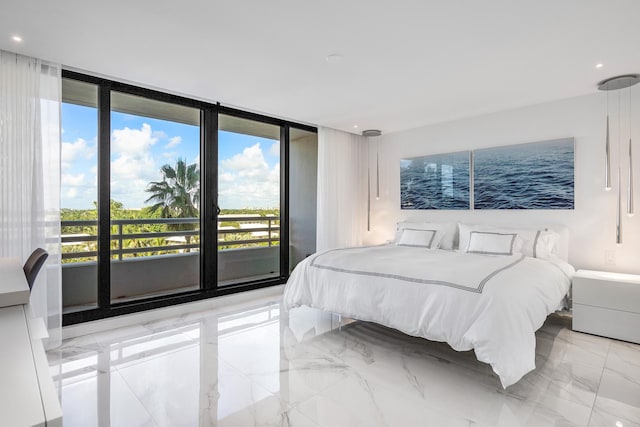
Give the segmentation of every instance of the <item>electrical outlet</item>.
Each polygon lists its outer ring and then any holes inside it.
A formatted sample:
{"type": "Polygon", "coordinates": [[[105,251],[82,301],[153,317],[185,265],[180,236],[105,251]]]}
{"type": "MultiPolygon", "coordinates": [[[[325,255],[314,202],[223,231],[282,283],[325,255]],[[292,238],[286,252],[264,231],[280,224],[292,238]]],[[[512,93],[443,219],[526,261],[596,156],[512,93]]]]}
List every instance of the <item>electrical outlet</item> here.
{"type": "Polygon", "coordinates": [[[604,259],[605,265],[611,266],[615,266],[616,264],[616,251],[614,250],[605,250],[604,253],[604,259]]]}

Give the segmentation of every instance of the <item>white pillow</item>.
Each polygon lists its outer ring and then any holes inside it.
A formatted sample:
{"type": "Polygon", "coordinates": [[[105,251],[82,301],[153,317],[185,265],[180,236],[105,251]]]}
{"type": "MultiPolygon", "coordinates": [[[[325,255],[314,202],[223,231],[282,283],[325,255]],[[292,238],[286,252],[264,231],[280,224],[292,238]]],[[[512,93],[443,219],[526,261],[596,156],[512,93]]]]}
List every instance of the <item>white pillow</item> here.
{"type": "Polygon", "coordinates": [[[536,257],[541,258],[557,258],[559,251],[559,244],[560,236],[557,232],[550,230],[542,231],[538,239],[536,247],[536,257]]]}
{"type": "Polygon", "coordinates": [[[543,229],[518,229],[504,228],[495,226],[483,225],[471,225],[459,223],[459,249],[462,251],[466,251],[469,245],[470,234],[472,231],[495,232],[493,233],[511,234],[515,233],[521,241],[522,246],[518,251],[529,257],[536,257],[537,243],[543,229]]]}
{"type": "Polygon", "coordinates": [[[514,252],[514,247],[516,240],[518,237],[517,233],[501,233],[477,231],[471,231],[470,234],[469,244],[466,252],[471,253],[494,255],[512,255],[514,252]]]}
{"type": "Polygon", "coordinates": [[[431,249],[436,249],[443,235],[444,234],[435,230],[424,230],[404,228],[397,244],[399,246],[404,246],[421,247],[431,249]]]}
{"type": "Polygon", "coordinates": [[[444,222],[440,223],[434,222],[418,222],[404,221],[397,223],[397,232],[395,241],[398,242],[402,234],[402,232],[405,228],[420,230],[434,230],[442,232],[442,236],[438,248],[446,250],[453,250],[457,236],[458,230],[457,222],[444,222]]]}

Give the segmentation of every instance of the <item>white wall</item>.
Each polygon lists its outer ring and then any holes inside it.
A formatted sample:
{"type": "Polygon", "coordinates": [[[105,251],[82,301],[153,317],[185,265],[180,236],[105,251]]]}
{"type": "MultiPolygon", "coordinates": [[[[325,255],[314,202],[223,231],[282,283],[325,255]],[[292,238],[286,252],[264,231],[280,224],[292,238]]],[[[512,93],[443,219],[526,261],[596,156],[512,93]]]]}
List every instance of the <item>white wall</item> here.
{"type": "MultiPolygon", "coordinates": [[[[637,216],[631,218],[623,217],[623,245],[617,246],[615,242],[616,200],[615,188],[610,192],[604,192],[604,165],[605,99],[601,92],[590,95],[409,130],[379,137],[381,200],[372,199],[372,229],[367,238],[367,243],[378,243],[393,238],[396,222],[405,219],[446,220],[509,225],[533,224],[566,225],[571,231],[570,262],[577,268],[640,273],[640,181],[636,181],[637,216]],[[425,211],[400,210],[399,177],[400,158],[562,138],[575,137],[575,211],[534,210],[520,211],[425,211]],[[605,262],[605,251],[615,251],[615,265],[605,262]]],[[[640,180],[640,107],[635,109],[632,135],[636,138],[634,166],[636,177],[640,180]]],[[[617,118],[613,119],[612,176],[614,184],[618,155],[617,118]]],[[[370,166],[375,174],[375,140],[371,140],[370,166]]],[[[623,153],[628,149],[628,127],[621,132],[623,153]]],[[[626,157],[622,156],[623,181],[625,181],[627,166],[626,157]]],[[[634,100],[640,99],[640,91],[634,90],[634,100]]],[[[375,188],[375,177],[372,177],[372,188],[375,188]]],[[[623,210],[626,198],[623,192],[623,210]]]]}

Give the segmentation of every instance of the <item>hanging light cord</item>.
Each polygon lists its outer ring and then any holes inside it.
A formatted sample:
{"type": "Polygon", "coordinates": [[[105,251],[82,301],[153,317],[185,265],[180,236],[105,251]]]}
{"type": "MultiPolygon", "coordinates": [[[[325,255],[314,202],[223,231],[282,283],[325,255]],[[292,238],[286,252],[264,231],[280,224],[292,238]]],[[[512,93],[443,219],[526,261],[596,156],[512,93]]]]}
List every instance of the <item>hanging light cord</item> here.
{"type": "Polygon", "coordinates": [[[367,231],[371,231],[371,179],[370,174],[371,176],[370,169],[371,169],[370,164],[370,144],[367,144],[367,231]]]}
{"type": "Polygon", "coordinates": [[[628,101],[629,105],[628,110],[629,134],[628,161],[629,161],[628,170],[627,207],[627,215],[630,217],[634,216],[634,205],[633,190],[634,192],[633,183],[633,165],[632,142],[632,88],[633,87],[629,86],[628,91],[628,101]]]}
{"type": "Polygon", "coordinates": [[[610,131],[609,105],[609,91],[605,92],[606,108],[606,133],[605,156],[605,191],[611,191],[611,168],[610,131]]]}
{"type": "Polygon", "coordinates": [[[380,200],[380,181],[379,162],[379,137],[376,137],[376,200],[380,200]]]}

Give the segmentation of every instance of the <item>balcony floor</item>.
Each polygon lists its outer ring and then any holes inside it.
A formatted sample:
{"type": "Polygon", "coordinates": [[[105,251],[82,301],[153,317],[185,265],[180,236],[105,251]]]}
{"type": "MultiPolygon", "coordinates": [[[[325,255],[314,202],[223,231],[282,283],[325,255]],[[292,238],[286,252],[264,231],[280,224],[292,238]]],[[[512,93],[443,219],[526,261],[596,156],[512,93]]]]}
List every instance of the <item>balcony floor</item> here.
{"type": "Polygon", "coordinates": [[[569,317],[552,314],[537,334],[537,369],[505,391],[488,365],[478,362],[472,352],[455,352],[445,344],[410,337],[396,331],[366,322],[339,322],[337,316],[304,307],[285,313],[277,296],[208,311],[204,311],[66,340],[60,349],[48,353],[51,369],[61,394],[65,426],[111,425],[116,426],[373,426],[519,426],[576,425],[580,426],[637,425],[640,421],[640,346],[570,331],[569,317]]]}

